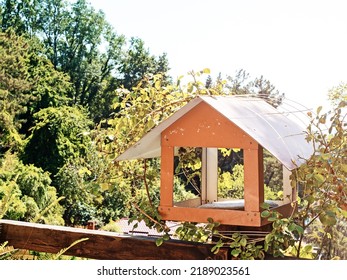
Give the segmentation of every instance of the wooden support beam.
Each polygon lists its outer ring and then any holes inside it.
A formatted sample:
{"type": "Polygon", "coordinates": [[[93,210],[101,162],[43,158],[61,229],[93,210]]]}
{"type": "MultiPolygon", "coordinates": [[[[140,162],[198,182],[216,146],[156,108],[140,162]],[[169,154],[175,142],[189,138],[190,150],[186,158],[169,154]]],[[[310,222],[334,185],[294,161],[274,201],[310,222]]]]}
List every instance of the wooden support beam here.
{"type": "Polygon", "coordinates": [[[264,189],[263,152],[263,148],[259,144],[255,143],[256,148],[250,149],[244,149],[244,191],[245,207],[245,211],[256,212],[261,211],[260,204],[264,202],[264,189]]]}
{"type": "MultiPolygon", "coordinates": [[[[160,188],[160,205],[165,206],[173,206],[173,199],[174,169],[174,147],[168,146],[162,146],[161,153],[161,172],[160,181],[161,179],[160,188]]],[[[162,137],[162,141],[166,141],[164,137],[162,137]]]]}
{"type": "Polygon", "coordinates": [[[180,221],[184,221],[206,223],[209,217],[213,218],[215,222],[218,222],[224,225],[232,225],[260,227],[262,222],[260,212],[253,212],[238,210],[223,209],[209,208],[199,208],[177,207],[164,207],[160,206],[159,210],[163,219],[165,220],[180,221]]]}
{"type": "Polygon", "coordinates": [[[135,236],[127,236],[115,233],[104,231],[83,229],[59,226],[55,226],[23,222],[7,220],[0,220],[0,244],[8,240],[8,245],[20,249],[25,249],[50,253],[57,253],[62,249],[69,247],[72,243],[83,238],[88,238],[88,240],[79,243],[67,251],[66,255],[95,259],[110,260],[181,260],[208,259],[227,259],[227,248],[223,249],[215,256],[211,251],[212,245],[174,240],[166,241],[158,248],[155,243],[156,238],[135,236]]]}

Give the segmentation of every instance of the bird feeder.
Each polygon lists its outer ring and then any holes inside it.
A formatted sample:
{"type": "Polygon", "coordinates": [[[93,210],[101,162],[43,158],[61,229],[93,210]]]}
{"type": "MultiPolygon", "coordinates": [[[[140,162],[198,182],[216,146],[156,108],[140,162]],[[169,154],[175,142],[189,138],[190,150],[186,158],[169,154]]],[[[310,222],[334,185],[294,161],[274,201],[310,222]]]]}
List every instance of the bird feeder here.
{"type": "Polygon", "coordinates": [[[305,139],[304,130],[286,114],[281,112],[260,98],[241,96],[199,96],[192,100],[171,116],[149,132],[133,146],[120,155],[116,160],[123,160],[161,157],[160,199],[159,212],[163,220],[198,222],[206,223],[208,218],[225,225],[260,227],[269,222],[261,216],[262,209],[261,205],[264,201],[264,182],[263,149],[268,150],[283,166],[283,185],[284,199],[269,204],[277,211],[287,217],[292,210],[292,202],[295,198],[296,189],[291,187],[289,183],[290,172],[301,165],[305,159],[312,153],[312,149],[305,139]],[[198,198],[177,203],[174,202],[174,183],[175,155],[180,147],[200,147],[202,152],[201,161],[201,192],[198,198]],[[226,201],[218,198],[217,188],[218,182],[218,148],[242,149],[243,153],[244,183],[244,199],[226,201]]]}

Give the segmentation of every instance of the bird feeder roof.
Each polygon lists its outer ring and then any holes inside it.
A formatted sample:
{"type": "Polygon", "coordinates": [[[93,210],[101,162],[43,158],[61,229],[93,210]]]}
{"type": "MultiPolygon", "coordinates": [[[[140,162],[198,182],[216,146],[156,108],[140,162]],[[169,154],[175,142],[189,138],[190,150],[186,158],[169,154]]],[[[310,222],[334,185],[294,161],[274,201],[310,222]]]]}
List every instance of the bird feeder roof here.
{"type": "Polygon", "coordinates": [[[293,170],[302,164],[313,152],[312,145],[305,140],[305,128],[293,120],[290,112],[282,112],[269,104],[263,99],[255,97],[243,96],[198,96],[189,102],[167,119],[162,122],[146,134],[136,143],[119,156],[118,155],[117,160],[124,160],[160,157],[161,151],[161,133],[167,128],[199,104],[205,102],[251,137],[274,156],[289,170],[293,170]]]}

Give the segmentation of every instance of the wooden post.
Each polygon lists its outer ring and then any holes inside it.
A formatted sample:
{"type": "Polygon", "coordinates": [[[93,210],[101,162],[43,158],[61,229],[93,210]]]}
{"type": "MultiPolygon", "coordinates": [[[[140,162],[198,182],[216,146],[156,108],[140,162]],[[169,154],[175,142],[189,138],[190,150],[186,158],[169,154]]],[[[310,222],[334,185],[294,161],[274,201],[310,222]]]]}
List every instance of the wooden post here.
{"type": "Polygon", "coordinates": [[[168,146],[163,145],[161,148],[161,175],[160,179],[161,183],[160,188],[160,206],[171,207],[173,206],[173,194],[174,172],[174,147],[168,146]]]}
{"type": "Polygon", "coordinates": [[[264,178],[263,171],[264,173],[263,160],[263,149],[258,143],[254,143],[255,148],[249,149],[244,149],[244,189],[245,211],[256,212],[260,212],[260,204],[264,202],[264,178]]]}

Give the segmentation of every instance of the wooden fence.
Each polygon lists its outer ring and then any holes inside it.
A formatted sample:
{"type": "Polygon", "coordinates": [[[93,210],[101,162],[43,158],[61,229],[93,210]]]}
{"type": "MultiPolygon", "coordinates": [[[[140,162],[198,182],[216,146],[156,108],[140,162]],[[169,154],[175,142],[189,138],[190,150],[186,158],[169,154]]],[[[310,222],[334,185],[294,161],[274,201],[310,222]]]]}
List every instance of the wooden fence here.
{"type": "Polygon", "coordinates": [[[161,246],[157,247],[155,243],[156,238],[124,235],[105,231],[46,225],[7,220],[0,220],[0,245],[7,240],[9,246],[20,249],[25,249],[56,254],[62,249],[67,248],[74,242],[88,237],[88,239],[75,245],[64,254],[73,256],[105,260],[181,260],[214,259],[228,259],[228,250],[223,248],[216,254],[211,253],[211,245],[173,240],[165,241],[161,246]]]}

